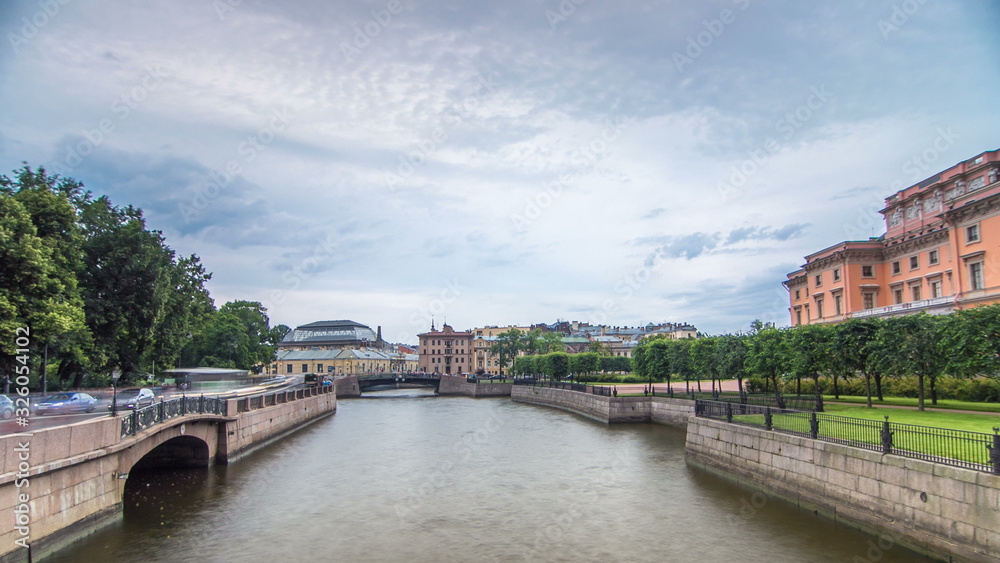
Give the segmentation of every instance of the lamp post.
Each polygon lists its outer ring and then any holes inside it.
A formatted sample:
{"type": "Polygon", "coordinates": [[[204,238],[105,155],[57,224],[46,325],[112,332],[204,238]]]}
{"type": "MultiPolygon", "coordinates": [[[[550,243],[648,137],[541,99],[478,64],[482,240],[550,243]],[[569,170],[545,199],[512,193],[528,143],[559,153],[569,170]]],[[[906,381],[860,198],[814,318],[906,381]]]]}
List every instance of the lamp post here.
{"type": "Polygon", "coordinates": [[[112,382],[113,388],[113,394],[111,414],[112,418],[117,416],[117,382],[121,375],[118,370],[114,370],[111,375],[112,382]]]}

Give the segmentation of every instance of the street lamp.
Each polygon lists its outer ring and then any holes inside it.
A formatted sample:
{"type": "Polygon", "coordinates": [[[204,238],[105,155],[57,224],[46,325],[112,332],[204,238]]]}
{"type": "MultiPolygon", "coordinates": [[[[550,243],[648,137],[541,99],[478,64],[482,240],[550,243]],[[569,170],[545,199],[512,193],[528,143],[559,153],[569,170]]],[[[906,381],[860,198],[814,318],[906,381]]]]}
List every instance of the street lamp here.
{"type": "Polygon", "coordinates": [[[112,382],[113,388],[113,394],[111,416],[116,418],[117,414],[117,382],[121,375],[118,370],[114,370],[111,375],[112,382]]]}

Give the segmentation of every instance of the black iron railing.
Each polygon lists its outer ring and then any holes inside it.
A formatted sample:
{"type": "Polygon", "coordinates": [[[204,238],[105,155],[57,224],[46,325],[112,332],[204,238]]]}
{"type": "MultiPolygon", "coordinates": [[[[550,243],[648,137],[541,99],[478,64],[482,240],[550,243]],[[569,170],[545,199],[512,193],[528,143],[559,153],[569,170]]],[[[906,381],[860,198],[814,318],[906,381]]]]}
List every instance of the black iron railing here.
{"type": "Polygon", "coordinates": [[[535,381],[532,385],[536,387],[542,387],[562,389],[609,397],[613,395],[613,388],[610,386],[601,386],[589,385],[581,383],[546,381],[535,381]]]}
{"type": "Polygon", "coordinates": [[[136,434],[143,430],[173,418],[193,414],[209,414],[226,416],[322,394],[334,393],[334,385],[276,392],[237,399],[236,413],[229,413],[228,403],[233,397],[184,396],[168,399],[161,399],[159,403],[136,409],[126,415],[120,417],[122,438],[136,434]]]}
{"type": "Polygon", "coordinates": [[[761,426],[769,430],[906,457],[975,470],[1000,474],[1000,428],[994,428],[994,435],[982,433],[889,422],[889,415],[882,421],[737,403],[705,400],[698,399],[695,405],[695,415],[744,425],[761,426]]]}
{"type": "Polygon", "coordinates": [[[172,418],[189,414],[210,414],[227,415],[227,404],[225,399],[201,396],[185,396],[164,400],[149,406],[135,409],[127,415],[121,417],[121,436],[124,437],[135,434],[145,429],[172,418]]]}

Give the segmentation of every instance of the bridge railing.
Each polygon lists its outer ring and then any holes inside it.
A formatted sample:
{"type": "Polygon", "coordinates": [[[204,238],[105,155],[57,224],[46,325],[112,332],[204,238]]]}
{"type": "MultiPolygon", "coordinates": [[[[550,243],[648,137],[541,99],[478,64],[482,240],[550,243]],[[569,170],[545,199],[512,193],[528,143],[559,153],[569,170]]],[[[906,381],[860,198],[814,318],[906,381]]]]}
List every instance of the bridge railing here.
{"type": "Polygon", "coordinates": [[[236,414],[247,412],[258,409],[324,394],[335,393],[335,385],[322,385],[324,386],[309,387],[275,392],[236,399],[236,414]]]}
{"type": "Polygon", "coordinates": [[[275,392],[240,398],[225,397],[185,396],[169,399],[163,399],[158,403],[142,408],[136,409],[127,415],[120,418],[122,438],[136,434],[143,430],[173,418],[190,414],[210,414],[226,416],[240,413],[323,394],[334,393],[334,385],[275,392]],[[231,413],[229,404],[232,400],[236,403],[235,413],[231,413]]]}
{"type": "Polygon", "coordinates": [[[135,409],[128,415],[121,418],[121,437],[134,435],[140,431],[175,417],[191,414],[208,414],[227,415],[227,402],[225,398],[199,396],[185,396],[164,400],[149,406],[135,409]]]}

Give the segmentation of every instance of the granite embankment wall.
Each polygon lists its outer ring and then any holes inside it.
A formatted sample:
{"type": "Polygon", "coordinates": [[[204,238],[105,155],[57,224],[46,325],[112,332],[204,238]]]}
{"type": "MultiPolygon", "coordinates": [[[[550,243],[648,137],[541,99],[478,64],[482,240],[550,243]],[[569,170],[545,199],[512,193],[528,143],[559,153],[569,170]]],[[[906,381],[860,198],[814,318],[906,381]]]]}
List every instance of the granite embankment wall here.
{"type": "Polygon", "coordinates": [[[688,419],[694,412],[694,402],[689,400],[647,396],[641,397],[610,397],[554,388],[525,386],[514,386],[511,393],[512,401],[553,407],[567,410],[606,423],[643,422],[653,422],[683,427],[688,419]]]}
{"type": "Polygon", "coordinates": [[[334,384],[336,392],[336,396],[339,398],[356,398],[361,396],[361,392],[357,376],[349,376],[347,377],[334,379],[334,384]]]}
{"type": "Polygon", "coordinates": [[[720,421],[692,417],[688,423],[686,447],[689,462],[834,519],[879,535],[881,543],[903,545],[918,552],[949,561],[1000,562],[1000,476],[869,451],[720,421]]]}
{"type": "Polygon", "coordinates": [[[461,395],[475,398],[494,397],[509,397],[514,386],[510,383],[468,383],[465,377],[447,376],[441,376],[438,391],[438,395],[461,395]]]}
{"type": "MultiPolygon", "coordinates": [[[[313,396],[306,396],[287,402],[239,413],[234,420],[226,422],[225,435],[220,437],[216,459],[220,463],[229,463],[292,432],[296,431],[308,424],[335,413],[337,406],[337,395],[334,391],[313,396]]],[[[238,400],[230,398],[228,408],[230,413],[236,412],[238,400]]]]}

